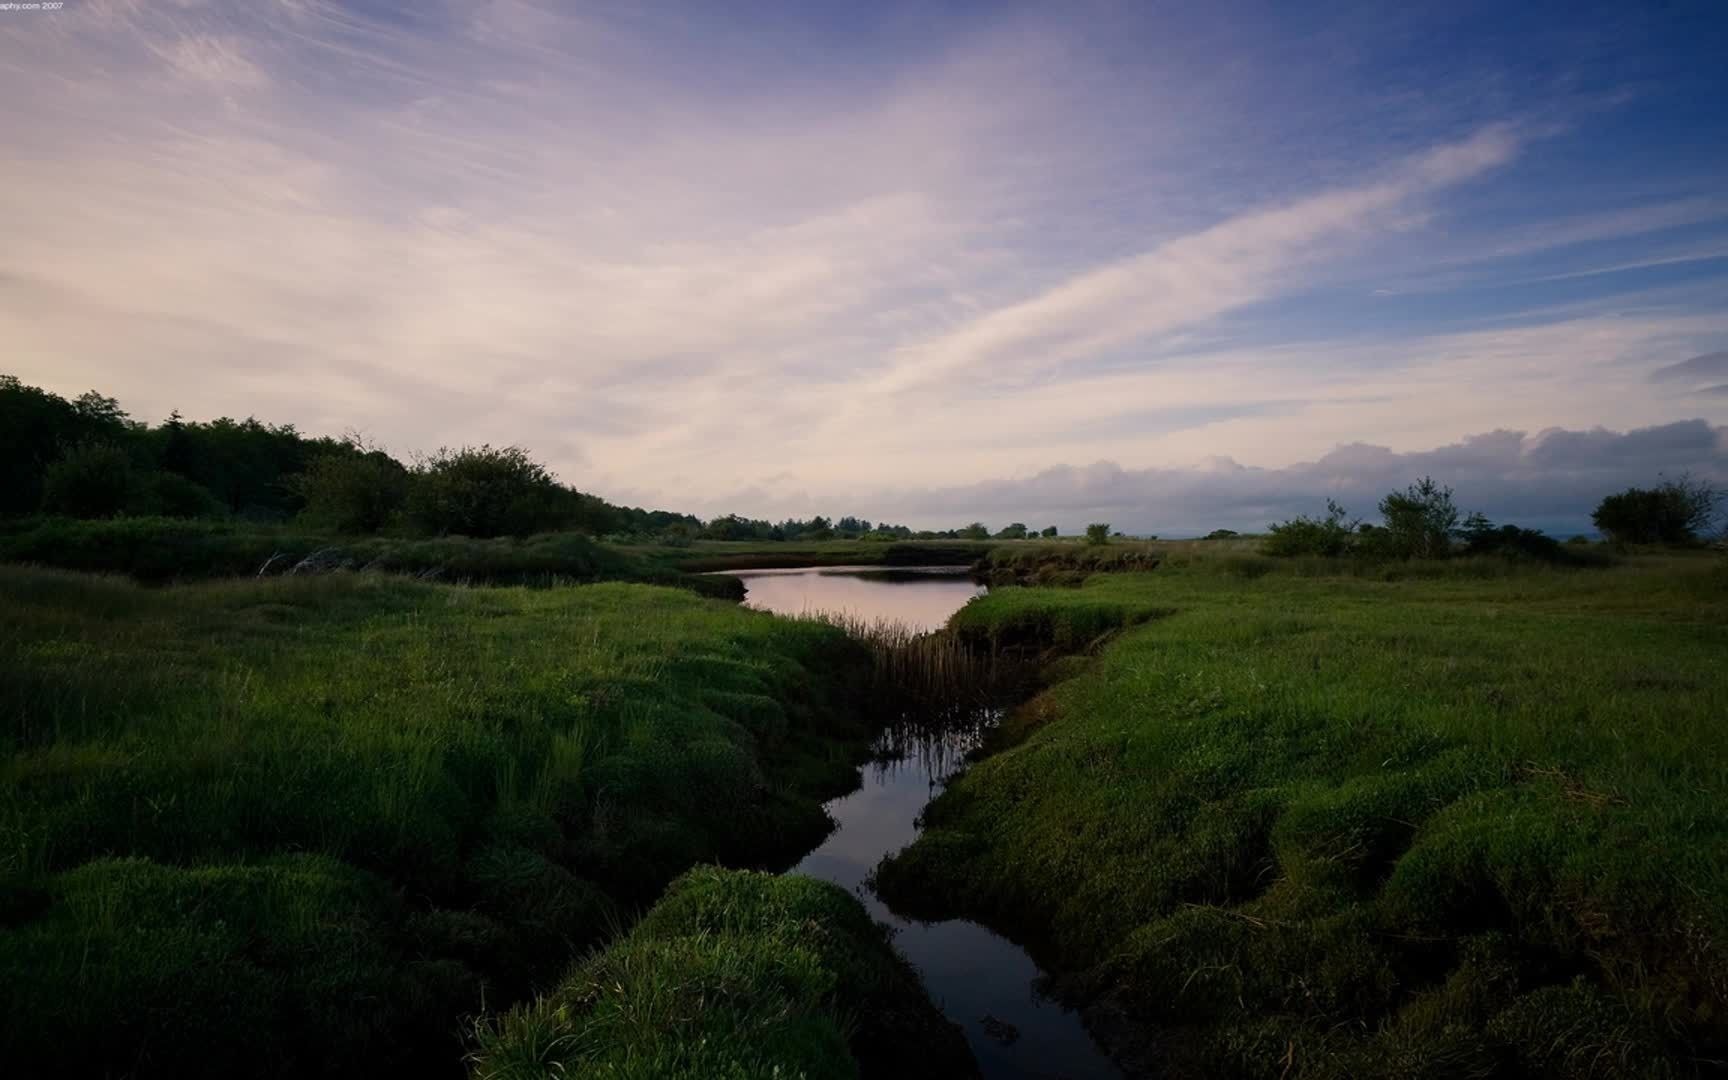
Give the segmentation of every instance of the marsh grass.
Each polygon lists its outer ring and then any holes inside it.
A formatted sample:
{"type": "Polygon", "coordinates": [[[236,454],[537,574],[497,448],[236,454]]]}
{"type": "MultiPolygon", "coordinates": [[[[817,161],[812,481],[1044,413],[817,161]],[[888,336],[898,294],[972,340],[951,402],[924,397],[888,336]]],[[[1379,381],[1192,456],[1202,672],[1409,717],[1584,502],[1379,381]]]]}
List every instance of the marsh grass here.
{"type": "Polygon", "coordinates": [[[447,583],[547,587],[599,581],[632,581],[676,586],[723,598],[742,599],[743,589],[734,578],[692,576],[575,533],[549,533],[519,539],[508,538],[341,536],[290,526],[148,517],[93,521],[46,517],[12,521],[0,528],[0,561],[127,576],[145,583],[189,582],[235,577],[303,576],[308,574],[355,573],[394,574],[447,583]]]}
{"type": "Polygon", "coordinates": [[[957,614],[956,629],[981,640],[1027,638],[1083,643],[1115,624],[1096,656],[1014,714],[1002,738],[929,808],[919,842],[878,869],[877,885],[898,909],[930,917],[976,917],[1029,942],[1072,999],[1140,1034],[1115,1047],[1182,1075],[1696,1075],[1728,1056],[1728,744],[1721,732],[1728,696],[1728,581],[1715,555],[1637,556],[1605,569],[1458,565],[1392,579],[1282,569],[1245,573],[1201,559],[1148,574],[1094,576],[1078,589],[998,589],[957,614]]]}
{"type": "Polygon", "coordinates": [[[747,866],[786,866],[830,828],[820,802],[846,788],[872,730],[856,705],[869,674],[863,649],[830,626],[777,619],[675,590],[612,583],[557,590],[453,587],[376,574],[307,574],[156,588],[56,570],[0,567],[0,1055],[22,1075],[290,1075],[452,1070],[457,1016],[519,997],[655,897],[674,875],[705,859],[747,866]]]}
{"type": "Polygon", "coordinates": [[[470,1060],[476,1080],[535,1080],[549,1076],[612,1076],[659,1080],[729,1078],[977,1076],[962,1035],[925,998],[916,975],[892,949],[887,935],[843,889],[815,879],[700,868],[677,880],[651,912],[625,936],[582,962],[550,993],[479,1026],[470,1060]]]}
{"type": "Polygon", "coordinates": [[[895,541],[834,539],[821,541],[696,541],[686,546],[642,545],[621,544],[619,551],[663,568],[694,574],[733,570],[834,566],[969,566],[1003,544],[998,541],[895,541]]]}

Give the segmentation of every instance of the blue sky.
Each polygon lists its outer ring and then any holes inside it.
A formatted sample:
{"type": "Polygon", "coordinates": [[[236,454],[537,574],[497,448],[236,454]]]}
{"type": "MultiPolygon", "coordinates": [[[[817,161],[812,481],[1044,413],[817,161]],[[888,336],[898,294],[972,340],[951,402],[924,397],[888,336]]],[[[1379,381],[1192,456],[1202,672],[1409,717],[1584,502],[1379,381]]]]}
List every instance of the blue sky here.
{"type": "Polygon", "coordinates": [[[1720,4],[613,3],[71,0],[58,12],[0,12],[0,127],[10,197],[0,203],[0,369],[67,393],[99,386],[147,418],[255,414],[324,433],[360,429],[398,452],[476,442],[524,444],[579,486],[631,502],[763,515],[852,512],[922,524],[1018,519],[1174,533],[1254,526],[1337,495],[1365,511],[1384,487],[1432,470],[1474,508],[1568,532],[1603,491],[1686,469],[1728,479],[1728,246],[1728,10],[1720,4]]]}

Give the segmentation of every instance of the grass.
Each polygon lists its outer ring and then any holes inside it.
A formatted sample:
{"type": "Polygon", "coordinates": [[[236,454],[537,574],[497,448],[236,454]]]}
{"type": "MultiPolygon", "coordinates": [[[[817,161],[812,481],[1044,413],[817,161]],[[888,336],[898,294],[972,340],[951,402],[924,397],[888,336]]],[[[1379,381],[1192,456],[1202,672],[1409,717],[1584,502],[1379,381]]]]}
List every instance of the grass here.
{"type": "Polygon", "coordinates": [[[880,541],[835,539],[819,541],[694,541],[687,546],[625,545],[619,550],[664,568],[691,573],[753,569],[859,565],[908,566],[943,565],[970,565],[1005,543],[1001,541],[880,541]]]}
{"type": "Polygon", "coordinates": [[[820,802],[852,784],[871,735],[852,689],[868,681],[868,654],[833,627],[778,619],[676,590],[613,583],[554,590],[461,588],[366,574],[277,577],[158,588],[55,570],[0,566],[0,1054],[19,1075],[342,1075],[456,1070],[458,1018],[520,998],[654,899],[669,880],[697,862],[784,866],[828,831],[820,802]]]}
{"type": "Polygon", "coordinates": [[[460,583],[511,585],[547,585],[616,580],[675,585],[713,596],[740,599],[744,592],[737,581],[721,577],[695,577],[574,533],[552,533],[520,539],[341,537],[291,526],[165,518],[127,518],[99,521],[39,517],[0,522],[0,561],[103,573],[117,573],[150,583],[365,570],[460,583]]]}
{"type": "Polygon", "coordinates": [[[1092,576],[1080,589],[1001,589],[963,610],[955,627],[979,639],[1098,650],[1009,720],[992,755],[968,770],[928,809],[922,839],[878,869],[878,886],[897,907],[928,916],[978,917],[1028,942],[1120,1051],[1150,1070],[1182,1076],[1696,1075],[1728,1059],[1728,759],[1728,569],[1717,555],[1638,557],[1610,569],[1561,570],[1468,559],[1365,573],[1229,555],[1166,561],[1154,574],[1092,576]]]}
{"type": "Polygon", "coordinates": [[[553,992],[482,1026],[472,1061],[475,1080],[525,1080],[566,1075],[673,1080],[777,1080],[920,1076],[968,1077],[978,1075],[962,1035],[926,999],[915,974],[892,949],[888,936],[843,889],[810,878],[702,868],[683,876],[632,931],[576,968],[553,992]]]}

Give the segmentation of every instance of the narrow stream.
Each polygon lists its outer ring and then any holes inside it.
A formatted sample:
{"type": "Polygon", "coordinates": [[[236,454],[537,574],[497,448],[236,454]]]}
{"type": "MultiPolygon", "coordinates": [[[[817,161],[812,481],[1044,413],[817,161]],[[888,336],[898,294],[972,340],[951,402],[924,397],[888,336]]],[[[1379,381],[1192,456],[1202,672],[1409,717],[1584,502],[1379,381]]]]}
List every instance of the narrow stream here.
{"type": "MultiPolygon", "coordinates": [[[[919,813],[959,769],[995,718],[982,714],[969,728],[934,734],[889,733],[878,745],[878,760],[863,769],[860,789],[826,806],[838,828],[791,871],[831,881],[854,893],[875,918],[893,928],[898,949],[919,971],[933,999],[964,1031],[985,1076],[996,1080],[1091,1080],[1122,1075],[1094,1044],[1077,1015],[1039,993],[1041,971],[1021,948],[983,927],[963,919],[923,924],[897,916],[867,887],[866,876],[883,857],[910,844],[917,835],[919,813]]],[[[984,590],[955,568],[909,568],[835,567],[734,573],[747,582],[749,606],[784,614],[843,612],[869,620],[890,619],[924,630],[940,628],[954,611],[984,590]]]]}

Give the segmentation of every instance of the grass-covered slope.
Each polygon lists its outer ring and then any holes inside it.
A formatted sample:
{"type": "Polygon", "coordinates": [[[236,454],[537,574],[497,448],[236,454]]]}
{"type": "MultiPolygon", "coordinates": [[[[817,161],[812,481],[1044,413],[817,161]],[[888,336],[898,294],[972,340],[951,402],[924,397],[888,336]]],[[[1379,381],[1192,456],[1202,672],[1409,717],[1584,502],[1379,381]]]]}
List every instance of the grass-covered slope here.
{"type": "Polygon", "coordinates": [[[888,936],[842,888],[809,878],[703,868],[685,875],[631,932],[575,969],[551,994],[509,1012],[483,1029],[473,1061],[476,1080],[538,1080],[551,1076],[601,1076],[647,1080],[843,1080],[848,1077],[965,1077],[977,1074],[962,1034],[929,1003],[914,973],[892,949],[888,936]]]}
{"type": "Polygon", "coordinates": [[[1587,571],[1528,570],[1478,578],[1467,572],[1393,582],[1167,566],[1152,574],[1094,577],[1078,590],[1002,590],[967,607],[961,622],[974,635],[1050,625],[1073,642],[1093,640],[1107,613],[1152,620],[1123,632],[1080,672],[1021,709],[1007,731],[1017,742],[976,765],[931,806],[922,839],[879,871],[879,886],[897,905],[932,915],[971,914],[1030,941],[1116,1046],[1158,1075],[1283,1076],[1694,1075],[1728,1056],[1728,569],[1704,555],[1587,571]]]}
{"type": "Polygon", "coordinates": [[[377,1075],[457,1071],[460,1017],[507,1003],[551,979],[698,861],[774,866],[796,856],[828,829],[819,801],[850,783],[867,733],[847,688],[868,664],[860,648],[831,626],[781,620],[679,591],[612,584],[553,590],[454,588],[371,574],[251,580],[156,589],[64,572],[0,566],[0,1056],[10,1076],[377,1075]]]}

